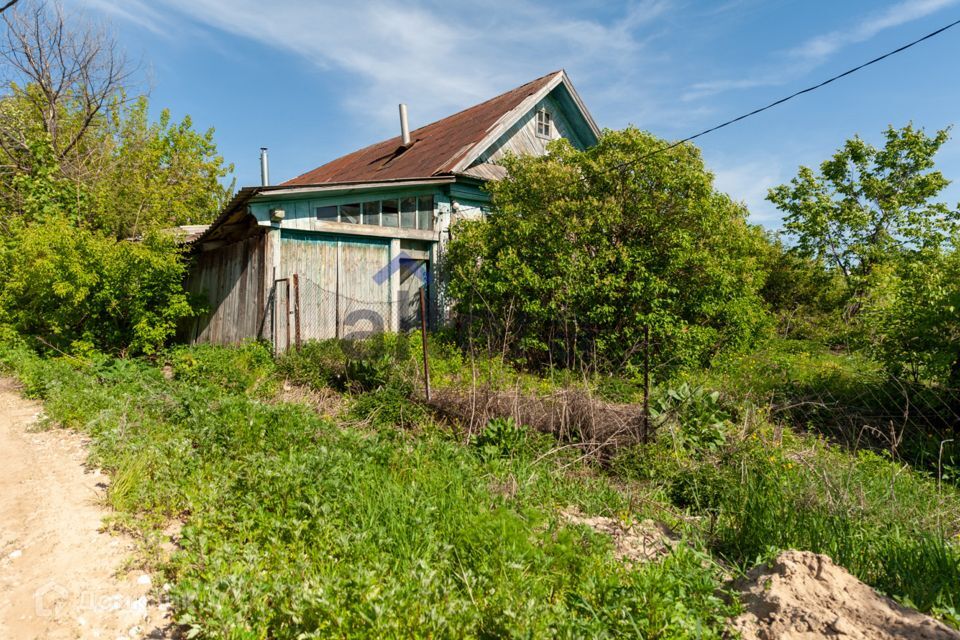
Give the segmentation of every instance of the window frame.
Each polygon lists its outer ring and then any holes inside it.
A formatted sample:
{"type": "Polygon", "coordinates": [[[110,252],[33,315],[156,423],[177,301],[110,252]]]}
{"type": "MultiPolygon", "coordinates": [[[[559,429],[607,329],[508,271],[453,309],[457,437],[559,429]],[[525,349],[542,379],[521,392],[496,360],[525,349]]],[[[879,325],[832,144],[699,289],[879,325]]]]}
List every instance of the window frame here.
{"type": "Polygon", "coordinates": [[[536,119],[535,128],[537,137],[545,139],[552,139],[553,124],[553,120],[551,115],[544,106],[536,112],[536,119]]]}
{"type": "Polygon", "coordinates": [[[379,228],[386,230],[409,231],[433,231],[435,226],[435,216],[437,204],[437,193],[419,193],[367,200],[362,198],[336,204],[312,204],[313,218],[321,223],[337,223],[379,228]],[[390,219],[396,224],[389,224],[390,219]]]}

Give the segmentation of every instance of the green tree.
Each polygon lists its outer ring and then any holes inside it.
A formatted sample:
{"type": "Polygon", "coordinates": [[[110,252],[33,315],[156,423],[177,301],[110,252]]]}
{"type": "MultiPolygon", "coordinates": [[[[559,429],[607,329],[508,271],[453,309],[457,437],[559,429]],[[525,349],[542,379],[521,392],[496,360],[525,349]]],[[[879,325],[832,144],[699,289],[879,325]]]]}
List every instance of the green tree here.
{"type": "Polygon", "coordinates": [[[821,164],[819,172],[803,166],[790,183],[770,190],[767,198],[785,213],[784,230],[796,240],[797,251],[803,255],[816,257],[837,270],[848,284],[853,297],[862,292],[865,280],[878,265],[900,259],[906,254],[944,246],[957,228],[958,211],[933,200],[950,182],[936,169],[933,157],[948,139],[948,130],[941,130],[930,136],[908,124],[903,129],[887,128],[883,147],[876,147],[857,137],[848,140],[832,157],[821,164]]]}
{"type": "Polygon", "coordinates": [[[162,110],[157,121],[149,121],[147,99],[142,96],[131,103],[119,98],[111,105],[107,118],[104,166],[105,170],[92,185],[92,195],[88,220],[91,225],[113,235],[119,239],[138,236],[149,230],[187,224],[200,224],[211,221],[230,197],[232,186],[225,186],[222,181],[234,169],[219,154],[213,138],[213,128],[201,133],[193,129],[190,115],[179,122],[173,121],[168,110],[162,110]]]}
{"type": "Polygon", "coordinates": [[[0,96],[0,269],[6,278],[0,283],[0,320],[63,350],[97,349],[124,353],[154,351],[173,334],[178,320],[194,312],[182,287],[184,267],[179,246],[162,229],[190,222],[211,221],[231,191],[221,182],[232,169],[217,152],[212,129],[204,133],[194,130],[189,116],[177,123],[166,110],[151,122],[146,97],[128,100],[123,81],[128,75],[115,43],[98,28],[67,19],[62,10],[38,2],[2,18],[7,31],[0,39],[0,66],[11,81],[0,96]]]}
{"type": "Polygon", "coordinates": [[[186,269],[174,240],[163,233],[150,233],[140,241],[119,241],[96,231],[77,226],[59,216],[21,228],[0,257],[6,278],[0,291],[0,306],[6,321],[23,334],[36,336],[62,351],[85,351],[92,348],[113,353],[153,352],[173,335],[178,321],[194,312],[182,284],[186,269]]]}
{"type": "Polygon", "coordinates": [[[790,183],[772,189],[767,198],[785,212],[784,229],[796,242],[792,252],[801,257],[817,260],[842,281],[842,296],[836,299],[847,320],[846,330],[853,344],[865,347],[895,375],[908,374],[918,381],[951,379],[960,385],[960,355],[956,346],[960,333],[956,312],[959,297],[957,244],[960,211],[935,199],[950,182],[935,167],[934,156],[948,139],[947,128],[930,135],[909,125],[901,129],[887,128],[883,147],[875,147],[857,137],[848,140],[831,158],[821,164],[818,173],[804,166],[790,183]]]}
{"type": "Polygon", "coordinates": [[[763,285],[766,238],[758,228],[747,225],[745,208],[714,190],[696,147],[685,145],[651,156],[638,165],[633,161],[667,145],[664,141],[631,127],[604,133],[596,147],[580,152],[563,140],[553,143],[546,157],[507,157],[508,178],[490,185],[494,211],[485,222],[459,222],[454,228],[446,260],[446,277],[460,317],[532,365],[575,366],[586,360],[612,370],[640,363],[645,325],[650,325],[656,346],[655,362],[673,368],[706,361],[720,350],[747,345],[767,326],[767,314],[757,290],[763,285]]]}

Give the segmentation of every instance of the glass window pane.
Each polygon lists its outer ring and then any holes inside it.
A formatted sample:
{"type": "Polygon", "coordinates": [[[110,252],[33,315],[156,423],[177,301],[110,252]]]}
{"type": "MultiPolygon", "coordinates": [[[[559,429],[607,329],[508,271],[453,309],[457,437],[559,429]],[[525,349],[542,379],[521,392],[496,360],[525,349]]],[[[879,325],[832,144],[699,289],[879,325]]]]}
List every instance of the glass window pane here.
{"type": "Polygon", "coordinates": [[[417,197],[406,197],[401,200],[401,227],[411,229],[416,228],[417,206],[417,197]]]}
{"type": "Polygon", "coordinates": [[[434,199],[432,195],[419,197],[418,216],[418,228],[422,230],[433,230],[433,217],[434,199]]]}
{"type": "Polygon", "coordinates": [[[346,204],[340,205],[340,222],[345,223],[360,224],[360,207],[359,203],[352,203],[350,204],[346,204]]]}
{"type": "Polygon", "coordinates": [[[394,227],[399,227],[398,201],[394,199],[395,200],[385,200],[381,202],[381,223],[383,226],[394,227]]]}
{"type": "Polygon", "coordinates": [[[380,225],[380,201],[375,201],[373,202],[367,202],[363,204],[363,223],[369,225],[380,225]]]}
{"type": "Polygon", "coordinates": [[[337,215],[338,209],[336,205],[331,205],[327,206],[321,206],[316,208],[316,219],[321,220],[335,222],[337,221],[337,215]]]}

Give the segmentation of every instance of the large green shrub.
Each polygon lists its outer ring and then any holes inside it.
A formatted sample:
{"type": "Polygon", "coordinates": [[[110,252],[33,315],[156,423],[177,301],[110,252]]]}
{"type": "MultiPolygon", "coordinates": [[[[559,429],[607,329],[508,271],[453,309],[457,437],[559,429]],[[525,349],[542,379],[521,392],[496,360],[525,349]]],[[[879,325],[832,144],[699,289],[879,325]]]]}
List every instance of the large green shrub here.
{"type": "Polygon", "coordinates": [[[24,227],[5,245],[2,257],[6,277],[0,286],[0,305],[9,323],[24,334],[38,337],[55,348],[66,351],[153,352],[173,335],[178,321],[194,312],[182,284],[185,267],[173,239],[158,233],[146,235],[141,241],[117,241],[112,237],[54,217],[46,221],[24,227]]]}
{"type": "Polygon", "coordinates": [[[649,157],[667,142],[632,128],[604,134],[595,147],[582,152],[559,140],[545,157],[511,157],[504,161],[510,177],[490,185],[495,210],[484,222],[463,222],[455,226],[446,264],[449,287],[461,320],[480,330],[485,338],[505,339],[508,351],[534,365],[547,364],[576,366],[586,361],[608,370],[641,363],[644,325],[650,325],[654,342],[654,363],[674,368],[704,363],[719,351],[746,346],[767,326],[768,316],[758,291],[764,282],[768,241],[759,229],[746,223],[746,209],[715,190],[696,148],[686,144],[649,157]]]}

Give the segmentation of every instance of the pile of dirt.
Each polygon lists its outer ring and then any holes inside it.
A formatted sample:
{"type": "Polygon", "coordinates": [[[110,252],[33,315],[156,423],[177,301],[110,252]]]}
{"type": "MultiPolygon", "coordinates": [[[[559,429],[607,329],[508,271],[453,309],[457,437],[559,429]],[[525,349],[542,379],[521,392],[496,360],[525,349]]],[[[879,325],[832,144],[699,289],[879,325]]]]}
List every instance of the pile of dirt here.
{"type": "Polygon", "coordinates": [[[678,537],[664,524],[650,520],[628,523],[624,523],[613,518],[601,516],[583,516],[574,507],[561,512],[563,519],[571,524],[587,526],[597,532],[609,535],[614,543],[616,556],[625,562],[634,563],[654,561],[670,553],[678,537]]]}
{"type": "Polygon", "coordinates": [[[887,640],[900,639],[935,640],[960,640],[960,633],[930,617],[900,605],[878,593],[823,555],[793,550],[781,553],[772,565],[758,566],[733,586],[741,592],[746,611],[732,622],[732,627],[746,640],[811,640],[815,638],[847,638],[855,640],[887,640]]]}

